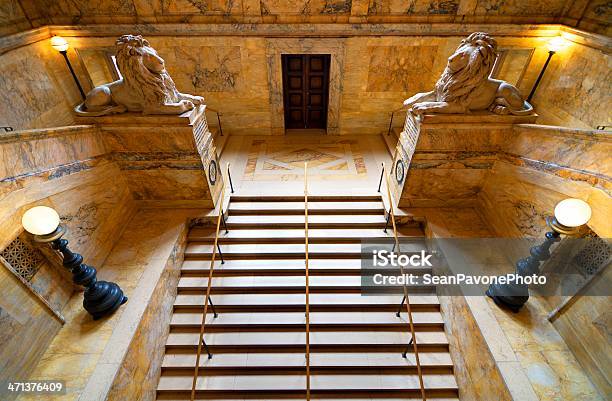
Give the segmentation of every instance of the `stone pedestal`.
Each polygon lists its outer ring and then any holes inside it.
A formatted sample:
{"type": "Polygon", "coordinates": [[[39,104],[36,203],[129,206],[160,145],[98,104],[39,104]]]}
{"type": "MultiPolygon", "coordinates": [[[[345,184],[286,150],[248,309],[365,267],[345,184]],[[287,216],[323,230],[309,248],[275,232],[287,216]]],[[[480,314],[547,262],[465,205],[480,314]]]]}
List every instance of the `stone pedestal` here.
{"type": "Polygon", "coordinates": [[[205,114],[205,105],[179,115],[151,115],[145,116],[139,113],[129,113],[99,117],[75,117],[78,124],[93,124],[99,127],[112,157],[126,178],[134,199],[156,207],[215,207],[223,185],[223,179],[213,136],[208,127],[205,114]]]}
{"type": "Polygon", "coordinates": [[[523,116],[499,115],[489,112],[475,112],[467,115],[453,114],[434,114],[417,117],[408,112],[404,126],[395,149],[392,167],[391,191],[395,202],[402,207],[439,207],[476,206],[477,193],[481,190],[485,177],[498,157],[503,157],[503,145],[513,136],[513,124],[534,123],[537,114],[523,116]]]}

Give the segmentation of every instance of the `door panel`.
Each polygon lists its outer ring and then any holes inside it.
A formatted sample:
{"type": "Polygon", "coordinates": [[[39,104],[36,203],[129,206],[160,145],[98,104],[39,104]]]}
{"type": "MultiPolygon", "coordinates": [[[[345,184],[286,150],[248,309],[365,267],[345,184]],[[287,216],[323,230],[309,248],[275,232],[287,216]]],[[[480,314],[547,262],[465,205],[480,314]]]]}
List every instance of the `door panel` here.
{"type": "Polygon", "coordinates": [[[328,100],[330,55],[301,55],[282,55],[283,81],[283,91],[285,114],[285,128],[290,129],[325,129],[327,124],[327,114],[328,100]]]}

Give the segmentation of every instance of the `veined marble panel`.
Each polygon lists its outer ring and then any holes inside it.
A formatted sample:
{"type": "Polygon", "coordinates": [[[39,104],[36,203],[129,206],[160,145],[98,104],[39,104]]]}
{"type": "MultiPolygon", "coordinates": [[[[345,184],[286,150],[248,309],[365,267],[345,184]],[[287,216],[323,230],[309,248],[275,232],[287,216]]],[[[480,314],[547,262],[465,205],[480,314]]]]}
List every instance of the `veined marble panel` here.
{"type": "Polygon", "coordinates": [[[477,15],[500,15],[509,16],[513,15],[524,16],[528,15],[543,16],[552,16],[561,15],[564,9],[565,3],[554,0],[477,0],[474,12],[477,15]]]}
{"type": "Polygon", "coordinates": [[[164,15],[168,15],[211,14],[238,14],[242,13],[243,3],[241,0],[236,1],[214,0],[161,0],[161,10],[164,15]]]}
{"type": "Polygon", "coordinates": [[[369,67],[367,85],[367,92],[406,92],[411,91],[415,93],[430,90],[435,83],[433,69],[438,50],[437,46],[369,46],[368,50],[369,58],[369,67]]]}
{"type": "Polygon", "coordinates": [[[413,0],[409,1],[397,0],[370,0],[368,12],[371,15],[422,15],[455,15],[459,12],[460,0],[413,0]]]}
{"type": "Polygon", "coordinates": [[[178,87],[189,93],[216,92],[235,92],[241,89],[239,83],[242,79],[241,74],[242,65],[241,60],[241,50],[239,46],[223,46],[179,47],[168,49],[159,49],[160,54],[163,54],[169,66],[177,66],[174,73],[174,67],[169,70],[178,87]],[[168,58],[170,52],[174,53],[168,58]]]}
{"type": "Polygon", "coordinates": [[[300,15],[305,16],[321,14],[325,15],[348,14],[351,10],[351,0],[298,0],[294,1],[278,0],[261,0],[261,9],[262,15],[300,15]]]}
{"type": "Polygon", "coordinates": [[[496,63],[500,63],[499,68],[495,65],[492,75],[494,77],[508,82],[514,85],[518,88],[520,85],[535,50],[534,48],[510,48],[508,49],[501,49],[499,58],[496,63]]]}

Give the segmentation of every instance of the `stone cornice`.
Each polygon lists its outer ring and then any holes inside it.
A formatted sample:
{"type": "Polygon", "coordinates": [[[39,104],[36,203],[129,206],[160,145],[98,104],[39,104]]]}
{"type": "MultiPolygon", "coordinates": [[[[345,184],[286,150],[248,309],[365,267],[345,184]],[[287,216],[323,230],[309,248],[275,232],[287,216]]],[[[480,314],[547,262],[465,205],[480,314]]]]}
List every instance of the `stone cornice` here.
{"type": "Polygon", "coordinates": [[[47,26],[30,30],[0,38],[0,54],[24,46],[58,35],[69,37],[115,37],[127,32],[138,33],[149,36],[175,36],[179,37],[200,36],[248,36],[271,37],[310,37],[314,38],[325,37],[387,36],[464,36],[475,31],[486,31],[495,36],[536,37],[549,37],[561,34],[568,40],[609,53],[612,47],[612,39],[606,36],[587,32],[564,25],[554,24],[489,24],[455,23],[372,23],[300,24],[275,24],[259,23],[257,24],[131,24],[60,26],[47,26]]]}

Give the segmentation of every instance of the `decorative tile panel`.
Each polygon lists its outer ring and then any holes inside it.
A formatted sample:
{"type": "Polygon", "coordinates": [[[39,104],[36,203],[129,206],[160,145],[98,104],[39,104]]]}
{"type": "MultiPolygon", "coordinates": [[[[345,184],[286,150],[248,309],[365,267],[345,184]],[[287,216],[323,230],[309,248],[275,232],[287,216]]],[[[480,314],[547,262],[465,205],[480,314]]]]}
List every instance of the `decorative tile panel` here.
{"type": "Polygon", "coordinates": [[[612,246],[605,240],[594,234],[594,235],[584,238],[585,244],[581,250],[574,256],[573,262],[578,267],[579,271],[583,276],[588,277],[593,275],[610,263],[610,260],[612,256],[612,246]]]}
{"type": "Polygon", "coordinates": [[[38,270],[43,259],[43,258],[39,251],[31,247],[18,237],[8,245],[0,254],[23,279],[30,281],[38,270]]]}

